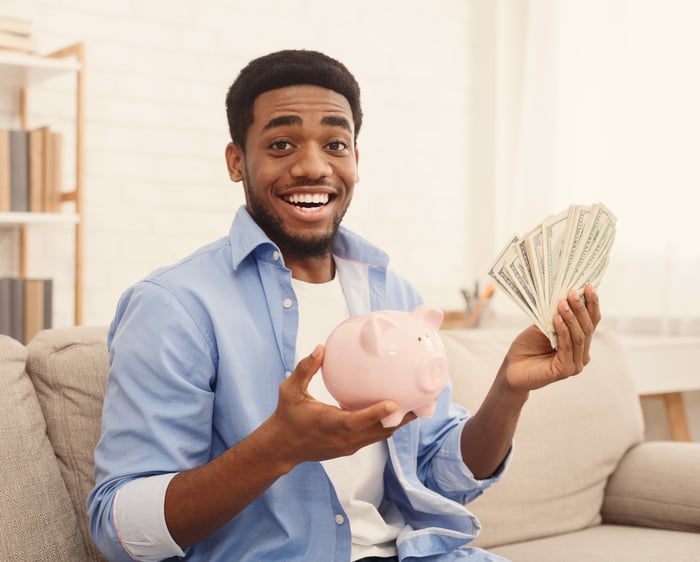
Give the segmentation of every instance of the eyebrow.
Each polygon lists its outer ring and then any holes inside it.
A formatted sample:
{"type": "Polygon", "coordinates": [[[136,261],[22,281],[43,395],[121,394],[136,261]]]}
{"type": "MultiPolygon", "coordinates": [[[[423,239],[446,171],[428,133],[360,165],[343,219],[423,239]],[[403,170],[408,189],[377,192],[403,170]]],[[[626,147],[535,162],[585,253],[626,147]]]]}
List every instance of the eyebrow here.
{"type": "Polygon", "coordinates": [[[333,116],[329,116],[323,118],[321,122],[324,125],[335,127],[340,127],[347,130],[348,132],[352,133],[352,128],[350,124],[346,118],[333,116]]]}
{"type": "MultiPolygon", "coordinates": [[[[302,120],[299,116],[290,115],[286,116],[281,116],[273,118],[262,129],[266,131],[277,127],[292,126],[301,126],[302,120]]],[[[326,126],[336,127],[340,127],[352,133],[352,128],[348,120],[344,117],[328,116],[321,119],[321,123],[326,126]]]]}

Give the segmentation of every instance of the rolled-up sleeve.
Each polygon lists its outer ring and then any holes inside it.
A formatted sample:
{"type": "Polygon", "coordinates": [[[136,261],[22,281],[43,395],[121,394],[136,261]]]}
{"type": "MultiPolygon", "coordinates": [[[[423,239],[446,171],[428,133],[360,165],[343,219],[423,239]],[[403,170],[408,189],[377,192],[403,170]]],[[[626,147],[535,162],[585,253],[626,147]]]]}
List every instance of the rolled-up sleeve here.
{"type": "Polygon", "coordinates": [[[143,562],[157,562],[162,559],[176,556],[181,558],[185,553],[173,539],[168,530],[164,514],[165,496],[169,483],[176,474],[172,473],[136,479],[129,482],[118,491],[115,500],[115,523],[120,541],[124,549],[136,560],[143,562]]]}
{"type": "MultiPolygon", "coordinates": [[[[138,285],[121,300],[110,334],[110,371],[107,382],[102,420],[102,435],[95,452],[95,486],[87,501],[93,540],[111,560],[133,559],[132,548],[123,543],[125,524],[136,510],[123,508],[132,504],[133,495],[124,488],[137,479],[180,472],[206,463],[210,457],[212,422],[213,394],[212,387],[215,374],[210,342],[201,327],[170,291],[152,283],[145,282],[138,285]],[[119,503],[115,500],[120,492],[126,494],[119,503]]],[[[155,502],[149,509],[149,513],[162,513],[164,488],[159,486],[142,499],[155,502]]],[[[170,553],[173,542],[167,535],[164,546],[170,553]]],[[[158,525],[164,525],[163,514],[158,525]]],[[[151,539],[163,533],[154,533],[151,539]]]]}
{"type": "Polygon", "coordinates": [[[462,459],[461,448],[461,434],[467,419],[455,426],[445,438],[432,460],[432,477],[441,490],[449,494],[465,493],[465,503],[473,500],[486,489],[500,480],[510,461],[512,454],[512,444],[502,462],[493,475],[485,479],[477,479],[462,459]]]}

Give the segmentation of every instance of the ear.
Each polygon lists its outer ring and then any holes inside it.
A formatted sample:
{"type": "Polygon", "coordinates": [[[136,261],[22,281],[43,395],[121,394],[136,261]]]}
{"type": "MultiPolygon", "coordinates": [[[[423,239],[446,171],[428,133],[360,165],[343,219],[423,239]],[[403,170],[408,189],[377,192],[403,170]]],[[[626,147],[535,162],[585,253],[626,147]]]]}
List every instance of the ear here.
{"type": "Polygon", "coordinates": [[[417,307],[410,314],[418,318],[432,327],[436,330],[439,330],[444,318],[444,314],[442,310],[434,306],[425,304],[417,307]]]}
{"type": "Polygon", "coordinates": [[[397,323],[385,316],[378,314],[374,314],[362,325],[360,336],[360,343],[362,348],[368,353],[375,356],[379,354],[384,333],[396,327],[397,323]]]}
{"type": "Polygon", "coordinates": [[[355,147],[355,156],[356,166],[355,179],[355,183],[359,182],[360,181],[359,172],[359,149],[355,147]]]}
{"type": "Polygon", "coordinates": [[[238,144],[230,141],[226,146],[225,153],[225,157],[230,179],[234,182],[238,182],[243,180],[244,176],[243,172],[244,162],[243,152],[238,144]]]}

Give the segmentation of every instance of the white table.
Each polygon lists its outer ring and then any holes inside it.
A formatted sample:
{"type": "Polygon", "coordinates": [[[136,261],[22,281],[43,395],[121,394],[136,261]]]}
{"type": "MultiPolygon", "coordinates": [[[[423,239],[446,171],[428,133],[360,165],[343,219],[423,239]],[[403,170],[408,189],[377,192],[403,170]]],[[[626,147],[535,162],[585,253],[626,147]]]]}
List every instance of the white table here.
{"type": "Polygon", "coordinates": [[[681,392],[700,390],[700,336],[679,336],[620,334],[621,339],[628,352],[631,369],[635,379],[635,384],[640,397],[647,399],[663,399],[672,439],[679,441],[690,441],[690,434],[681,392]]]}

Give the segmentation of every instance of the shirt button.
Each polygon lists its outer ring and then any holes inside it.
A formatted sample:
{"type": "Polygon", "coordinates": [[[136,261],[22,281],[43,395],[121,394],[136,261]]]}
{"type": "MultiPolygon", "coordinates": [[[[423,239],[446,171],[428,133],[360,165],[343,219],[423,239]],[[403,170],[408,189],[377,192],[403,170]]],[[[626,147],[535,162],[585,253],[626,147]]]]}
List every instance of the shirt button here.
{"type": "Polygon", "coordinates": [[[283,307],[286,309],[288,309],[292,307],[293,303],[292,299],[290,298],[285,298],[283,301],[283,307]]]}
{"type": "Polygon", "coordinates": [[[280,257],[280,255],[278,251],[274,251],[272,255],[272,257],[274,261],[278,261],[280,257]]]}
{"type": "Polygon", "coordinates": [[[345,521],[345,519],[343,515],[341,514],[337,514],[335,517],[335,521],[338,525],[342,525],[345,521]]]}
{"type": "Polygon", "coordinates": [[[287,377],[291,376],[292,372],[291,374],[291,371],[286,371],[285,373],[285,377],[287,377]]]}

